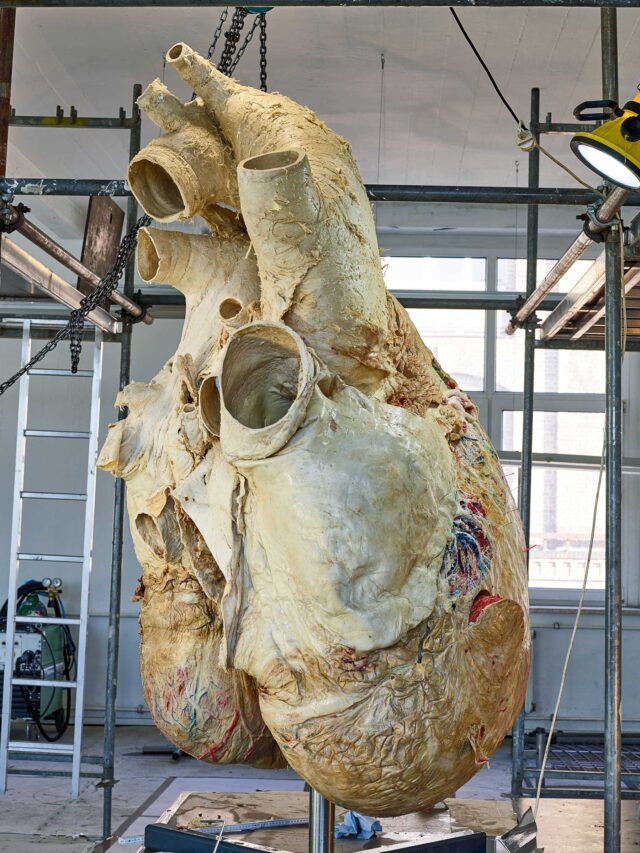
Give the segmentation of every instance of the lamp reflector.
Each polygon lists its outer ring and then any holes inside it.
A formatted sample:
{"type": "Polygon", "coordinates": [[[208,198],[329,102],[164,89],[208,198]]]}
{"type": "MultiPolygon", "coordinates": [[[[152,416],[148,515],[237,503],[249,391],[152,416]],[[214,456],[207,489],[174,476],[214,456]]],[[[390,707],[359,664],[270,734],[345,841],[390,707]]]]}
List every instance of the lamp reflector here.
{"type": "Polygon", "coordinates": [[[621,109],[616,107],[613,117],[591,131],[578,131],[571,140],[571,148],[579,159],[595,172],[617,186],[631,190],[640,189],[640,129],[638,121],[640,117],[640,92],[621,109]]]}
{"type": "Polygon", "coordinates": [[[584,142],[577,142],[574,150],[578,157],[598,174],[619,186],[633,190],[640,189],[640,177],[636,174],[614,153],[595,147],[584,142]]]}

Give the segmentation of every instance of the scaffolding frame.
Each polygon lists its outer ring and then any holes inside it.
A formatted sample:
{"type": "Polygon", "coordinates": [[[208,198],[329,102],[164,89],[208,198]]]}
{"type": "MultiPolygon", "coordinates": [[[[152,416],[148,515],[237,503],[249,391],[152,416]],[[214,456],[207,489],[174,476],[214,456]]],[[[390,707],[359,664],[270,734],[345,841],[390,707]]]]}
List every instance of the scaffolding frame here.
{"type": "MultiPolygon", "coordinates": [[[[605,236],[605,278],[606,448],[605,727],[604,853],[617,853],[620,844],[621,769],[620,762],[621,730],[621,643],[622,621],[621,581],[622,395],[621,390],[622,338],[622,282],[620,244],[614,225],[605,236]]],[[[435,187],[371,186],[367,188],[371,201],[381,201],[527,204],[527,297],[536,290],[536,265],[538,254],[538,205],[543,204],[587,204],[595,199],[587,190],[539,188],[539,151],[535,149],[529,153],[529,187],[435,187]]],[[[272,6],[480,6],[601,7],[603,96],[617,100],[617,50],[616,7],[635,7],[638,0],[303,0],[273,0],[272,6]]],[[[115,486],[108,658],[108,674],[105,709],[104,837],[111,833],[111,793],[114,782],[113,771],[124,508],[125,483],[119,479],[115,486]]],[[[523,413],[523,435],[519,505],[528,546],[530,523],[535,354],[536,348],[602,349],[589,341],[538,341],[535,337],[535,322],[530,318],[525,325],[525,351],[523,413]]],[[[125,181],[37,179],[5,179],[0,172],[0,191],[17,194],[76,195],[101,194],[131,196],[125,181]]],[[[33,0],[0,0],[0,10],[9,7],[97,6],[116,7],[227,5],[221,0],[33,0]]],[[[524,713],[514,725],[512,795],[521,796],[524,764],[524,713]]],[[[572,132],[578,126],[539,121],[539,89],[531,90],[531,129],[536,136],[546,132],[572,132]]],[[[131,327],[127,323],[121,339],[120,388],[129,382],[131,351],[131,327]]],[[[447,303],[447,298],[413,293],[403,302],[422,307],[463,307],[447,303]]],[[[470,300],[466,293],[467,306],[481,310],[504,310],[499,300],[470,300]]],[[[145,297],[145,305],[182,305],[182,297],[145,297]]],[[[130,156],[138,152],[140,141],[140,117],[131,129],[130,156]]],[[[124,292],[133,295],[133,261],[127,269],[124,292]]],[[[128,227],[136,220],[137,204],[130,196],[127,211],[128,227]]],[[[631,195],[625,203],[639,205],[638,195],[631,195]]],[[[637,343],[629,341],[626,349],[637,349],[637,343]]]]}

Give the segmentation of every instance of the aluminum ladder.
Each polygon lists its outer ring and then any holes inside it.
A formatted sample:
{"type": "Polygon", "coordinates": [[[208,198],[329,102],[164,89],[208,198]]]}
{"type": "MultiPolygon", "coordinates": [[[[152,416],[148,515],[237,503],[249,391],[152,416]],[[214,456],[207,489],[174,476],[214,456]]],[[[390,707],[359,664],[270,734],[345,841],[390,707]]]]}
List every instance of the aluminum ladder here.
{"type": "MultiPolygon", "coordinates": [[[[92,370],[79,370],[75,375],[69,370],[34,367],[20,379],[17,425],[17,432],[7,602],[8,600],[0,745],[0,793],[6,792],[10,754],[36,759],[40,753],[44,759],[71,761],[71,773],[54,774],[71,776],[71,798],[78,798],[81,771],[85,673],[90,578],[92,557],[100,403],[100,388],[103,354],[103,342],[100,330],[95,328],[92,370]],[[70,689],[75,691],[73,744],[23,741],[12,741],[10,737],[12,694],[13,687],[18,685],[70,689]],[[75,563],[81,568],[80,609],[78,618],[23,616],[15,614],[20,562],[39,561],[75,563]],[[16,626],[24,624],[65,625],[78,628],[76,681],[19,678],[13,676],[13,655],[16,626]],[[24,553],[20,550],[24,501],[40,499],[84,502],[84,523],[83,550],[81,555],[37,554],[24,553]],[[86,490],[85,494],[58,492],[37,492],[24,490],[25,461],[28,442],[39,437],[86,440],[88,445],[86,490]],[[50,376],[52,381],[60,381],[60,377],[73,377],[74,381],[91,380],[90,424],[88,432],[28,429],[29,375],[50,376]]],[[[25,364],[31,357],[33,320],[22,320],[21,364],[25,364]]],[[[56,322],[48,320],[46,326],[56,322]]],[[[39,775],[35,769],[32,775],[39,775]]]]}

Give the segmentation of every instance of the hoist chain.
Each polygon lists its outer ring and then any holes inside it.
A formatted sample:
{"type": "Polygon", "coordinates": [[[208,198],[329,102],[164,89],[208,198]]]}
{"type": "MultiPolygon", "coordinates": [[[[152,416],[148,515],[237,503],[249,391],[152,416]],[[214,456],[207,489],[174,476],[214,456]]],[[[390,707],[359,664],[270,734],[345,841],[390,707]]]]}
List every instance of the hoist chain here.
{"type": "Polygon", "coordinates": [[[247,34],[243,43],[236,54],[227,71],[228,76],[231,76],[243,55],[246,49],[251,41],[259,23],[259,17],[257,14],[254,18],[251,28],[247,34]]]}
{"type": "Polygon", "coordinates": [[[245,20],[248,14],[243,8],[239,7],[235,9],[230,27],[225,34],[225,45],[217,68],[223,73],[229,75],[230,69],[245,20]]]}
{"type": "MultiPolygon", "coordinates": [[[[230,25],[224,36],[225,42],[220,59],[216,67],[227,76],[231,76],[252,40],[256,30],[260,28],[260,90],[267,92],[267,48],[266,11],[250,10],[238,7],[234,11],[230,25]],[[238,47],[246,17],[250,13],[254,14],[254,20],[242,44],[238,47]]],[[[223,26],[228,17],[229,7],[224,8],[207,54],[208,59],[213,62],[213,55],[221,34],[223,26]]],[[[196,97],[195,91],[192,95],[192,99],[196,97]]]]}
{"type": "Polygon", "coordinates": [[[260,20],[260,88],[263,92],[267,92],[267,27],[266,12],[262,12],[257,16],[260,20]]]}
{"type": "Polygon", "coordinates": [[[208,51],[207,58],[211,61],[221,33],[222,28],[228,16],[229,7],[225,7],[221,14],[220,20],[216,29],[214,33],[213,39],[208,51]]]}
{"type": "MultiPolygon", "coordinates": [[[[15,384],[18,380],[57,346],[64,338],[69,338],[71,353],[71,371],[76,374],[81,350],[81,340],[85,317],[114,291],[136,246],[138,233],[141,227],[149,225],[151,221],[150,217],[143,215],[121,242],[114,265],[101,281],[100,285],[88,295],[83,298],[78,308],[71,312],[71,317],[67,325],[60,329],[49,342],[13,375],[0,384],[0,396],[15,384]]],[[[142,317],[134,319],[127,315],[127,322],[138,322],[142,317]]]]}

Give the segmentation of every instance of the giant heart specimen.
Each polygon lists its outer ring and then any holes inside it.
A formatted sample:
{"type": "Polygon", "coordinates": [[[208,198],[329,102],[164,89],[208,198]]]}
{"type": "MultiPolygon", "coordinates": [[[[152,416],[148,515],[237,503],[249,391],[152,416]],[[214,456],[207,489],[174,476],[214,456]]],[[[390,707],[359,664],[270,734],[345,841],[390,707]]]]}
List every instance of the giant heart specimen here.
{"type": "Polygon", "coordinates": [[[184,332],[175,355],[149,384],[131,383],[117,399],[129,416],[111,428],[99,464],[126,480],[133,542],[141,565],[141,669],[146,698],[159,729],[178,746],[203,760],[279,766],[286,762],[329,799],[368,814],[393,815],[427,806],[454,792],[484,763],[508,731],[523,701],[529,663],[525,555],[520,523],[496,455],[479,423],[477,409],[427,350],[403,308],[385,288],[371,211],[349,146],[308,110],[280,95],[262,93],[228,79],[186,45],[176,44],[166,58],[198,96],[184,105],[157,80],[143,94],[139,104],[164,132],[132,160],[128,174],[132,191],[148,214],[163,223],[200,217],[209,227],[206,235],[148,227],[139,233],[138,268],[144,280],[172,284],[186,296],[184,332]]]}

